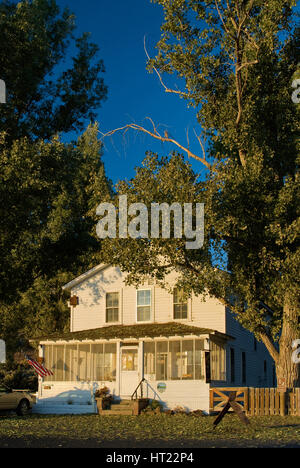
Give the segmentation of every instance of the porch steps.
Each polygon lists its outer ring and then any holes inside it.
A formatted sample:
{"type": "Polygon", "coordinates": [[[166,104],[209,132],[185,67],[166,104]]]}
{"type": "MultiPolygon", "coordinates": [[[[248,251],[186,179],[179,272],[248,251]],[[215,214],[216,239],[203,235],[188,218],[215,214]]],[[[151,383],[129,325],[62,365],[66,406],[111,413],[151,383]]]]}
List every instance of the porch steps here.
{"type": "Polygon", "coordinates": [[[119,402],[115,402],[112,404],[110,409],[103,410],[100,414],[104,416],[119,415],[134,415],[134,401],[130,400],[120,400],[119,402]]]}

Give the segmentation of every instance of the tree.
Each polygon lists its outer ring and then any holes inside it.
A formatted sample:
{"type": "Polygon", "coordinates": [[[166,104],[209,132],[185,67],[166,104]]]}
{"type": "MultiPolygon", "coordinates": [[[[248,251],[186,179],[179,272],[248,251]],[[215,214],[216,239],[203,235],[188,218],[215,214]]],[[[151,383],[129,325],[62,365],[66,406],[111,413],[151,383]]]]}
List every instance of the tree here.
{"type": "MultiPolygon", "coordinates": [[[[203,164],[209,170],[200,197],[205,203],[205,236],[206,248],[199,252],[184,250],[179,240],[139,240],[134,247],[130,240],[119,243],[108,241],[103,253],[130,273],[128,281],[137,281],[140,274],[151,274],[161,281],[171,266],[181,273],[180,284],[188,291],[211,293],[231,309],[241,323],[263,341],[275,362],[277,378],[285,378],[288,387],[300,386],[299,367],[292,360],[292,343],[299,335],[299,226],[299,108],[291,99],[293,78],[297,70],[299,38],[293,15],[294,1],[275,0],[267,2],[259,0],[238,1],[153,0],[163,7],[165,16],[157,57],[149,60],[148,68],[156,73],[166,92],[176,93],[195,109],[203,134],[198,136],[202,151],[199,155],[191,153],[189,147],[160,134],[152,121],[151,130],[131,123],[122,128],[145,132],[162,141],[170,141],[203,164]],[[182,90],[168,88],[163,78],[163,73],[174,74],[182,78],[185,86],[182,90]],[[209,151],[205,151],[202,136],[210,141],[209,151]],[[163,257],[166,264],[160,264],[163,257]]],[[[174,185],[181,187],[185,182],[185,170],[172,173],[174,162],[173,158],[168,162],[151,164],[147,169],[138,170],[136,177],[127,185],[121,185],[120,190],[134,192],[136,198],[159,197],[152,187],[164,187],[177,200],[174,185]]],[[[194,193],[194,184],[190,184],[190,193],[194,193]]]]}
{"type": "Polygon", "coordinates": [[[104,70],[103,62],[97,57],[98,47],[90,41],[87,32],[78,38],[74,37],[75,19],[67,8],[62,13],[54,0],[25,0],[20,2],[2,1],[0,7],[0,61],[1,79],[5,81],[7,92],[7,104],[1,106],[0,131],[6,131],[9,142],[23,137],[50,139],[55,133],[83,130],[85,119],[95,120],[95,112],[108,92],[101,75],[104,70]],[[62,65],[67,56],[68,47],[75,42],[77,53],[69,67],[64,69],[62,65]]]}
{"type": "Polygon", "coordinates": [[[111,183],[107,180],[101,159],[102,146],[98,138],[97,126],[92,124],[74,143],[63,144],[58,134],[83,130],[87,120],[95,120],[95,111],[106,97],[107,90],[102,77],[104,70],[103,62],[98,56],[98,47],[92,43],[86,33],[79,37],[75,36],[75,17],[67,8],[61,12],[55,0],[24,0],[17,3],[5,0],[0,3],[0,61],[1,79],[6,83],[7,103],[1,104],[0,125],[0,200],[1,225],[0,230],[1,264],[0,283],[0,334],[7,342],[9,355],[26,345],[26,340],[38,334],[66,328],[68,321],[68,311],[66,297],[61,290],[62,284],[92,266],[97,260],[99,245],[95,240],[93,207],[100,201],[111,195],[111,183]],[[69,58],[69,49],[72,45],[77,50],[73,58],[69,58]]]}
{"type": "Polygon", "coordinates": [[[61,285],[90,268],[99,260],[99,244],[96,239],[94,208],[100,200],[110,199],[112,193],[111,184],[105,174],[103,164],[101,160],[102,146],[98,138],[98,126],[93,124],[75,143],[66,144],[61,142],[58,137],[54,137],[50,142],[38,141],[33,142],[26,138],[14,142],[9,147],[3,139],[0,149],[1,158],[0,163],[1,182],[0,191],[1,204],[0,213],[2,221],[0,228],[1,263],[0,286],[0,334],[6,340],[10,351],[19,346],[22,340],[47,332],[63,329],[67,326],[69,313],[65,294],[61,290],[61,285]]]}

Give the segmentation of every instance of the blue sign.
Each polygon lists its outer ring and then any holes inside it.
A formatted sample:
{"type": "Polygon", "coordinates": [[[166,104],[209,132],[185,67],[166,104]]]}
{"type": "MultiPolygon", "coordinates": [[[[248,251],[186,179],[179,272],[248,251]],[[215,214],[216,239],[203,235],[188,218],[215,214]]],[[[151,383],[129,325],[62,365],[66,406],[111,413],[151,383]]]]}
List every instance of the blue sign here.
{"type": "Polygon", "coordinates": [[[161,382],[157,384],[157,390],[161,393],[165,392],[166,390],[166,383],[161,382]]]}

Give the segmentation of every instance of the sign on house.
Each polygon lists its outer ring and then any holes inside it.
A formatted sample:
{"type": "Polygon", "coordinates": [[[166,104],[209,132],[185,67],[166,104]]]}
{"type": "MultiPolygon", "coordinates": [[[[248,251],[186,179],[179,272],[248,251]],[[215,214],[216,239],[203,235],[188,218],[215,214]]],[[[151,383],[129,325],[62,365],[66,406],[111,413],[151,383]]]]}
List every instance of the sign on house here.
{"type": "Polygon", "coordinates": [[[279,392],[285,392],[287,389],[286,379],[284,378],[278,378],[277,387],[279,392]]]}
{"type": "Polygon", "coordinates": [[[5,104],[6,102],[6,86],[4,81],[0,79],[0,103],[5,104]]]}
{"type": "Polygon", "coordinates": [[[6,361],[6,345],[4,340],[0,340],[0,364],[4,364],[6,361]]]}

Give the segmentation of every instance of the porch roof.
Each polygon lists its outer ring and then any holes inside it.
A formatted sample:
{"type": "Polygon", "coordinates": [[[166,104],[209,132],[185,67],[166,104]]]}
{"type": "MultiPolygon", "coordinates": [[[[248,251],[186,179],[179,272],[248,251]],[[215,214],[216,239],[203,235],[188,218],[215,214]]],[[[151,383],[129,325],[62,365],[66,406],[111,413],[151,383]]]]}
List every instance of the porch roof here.
{"type": "Polygon", "coordinates": [[[192,335],[196,336],[205,335],[214,335],[227,340],[235,338],[212,329],[202,328],[197,327],[176,322],[170,322],[168,323],[138,324],[132,325],[116,325],[101,327],[101,328],[78,331],[74,332],[58,333],[33,339],[32,341],[38,341],[42,342],[49,341],[74,341],[93,340],[128,339],[151,338],[192,335]]]}

